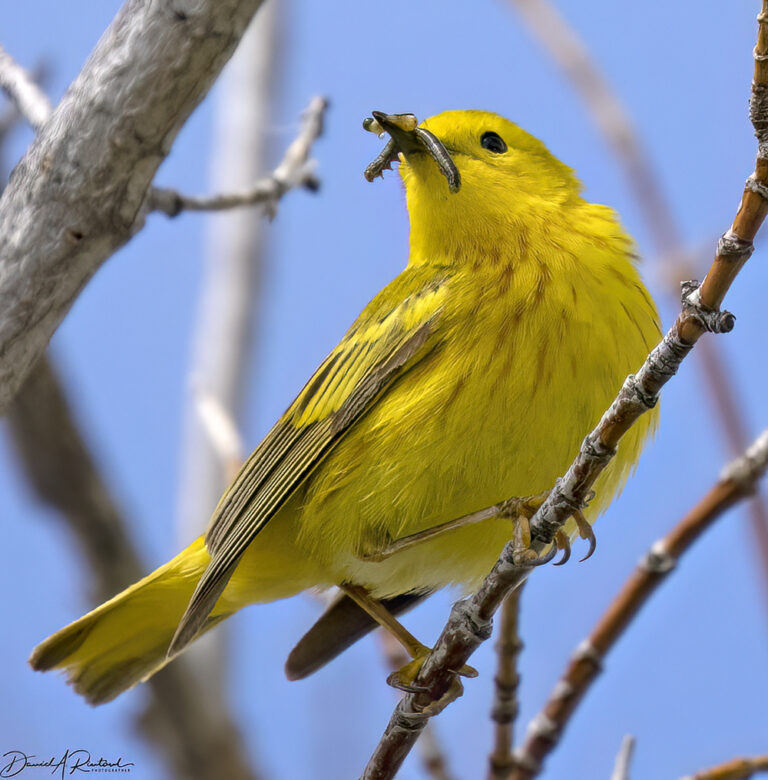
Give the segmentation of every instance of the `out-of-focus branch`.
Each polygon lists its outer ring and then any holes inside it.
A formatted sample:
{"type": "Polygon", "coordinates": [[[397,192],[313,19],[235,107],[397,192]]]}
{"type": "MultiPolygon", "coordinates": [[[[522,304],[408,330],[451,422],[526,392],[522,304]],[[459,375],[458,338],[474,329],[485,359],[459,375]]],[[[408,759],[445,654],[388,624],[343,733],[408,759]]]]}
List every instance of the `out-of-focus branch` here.
{"type": "Polygon", "coordinates": [[[616,759],[613,771],[611,776],[611,780],[630,780],[630,768],[635,746],[635,738],[630,735],[626,735],[623,739],[618,753],[616,759]]]}
{"type": "MultiPolygon", "coordinates": [[[[678,267],[671,273],[664,274],[676,284],[679,279],[695,276],[682,243],[679,229],[652,160],[639,137],[625,108],[591,57],[586,46],[577,33],[548,0],[509,0],[517,9],[527,27],[553,60],[557,63],[583,99],[596,125],[614,152],[645,222],[659,257],[677,258],[678,267]]],[[[749,427],[745,422],[738,390],[730,378],[734,374],[726,369],[724,354],[713,340],[705,340],[699,350],[701,367],[715,407],[724,437],[733,455],[743,452],[749,441],[749,427]]],[[[757,493],[747,506],[761,570],[768,594],[768,510],[764,499],[757,493]]]]}
{"type": "MultiPolygon", "coordinates": [[[[242,403],[255,357],[253,346],[255,315],[260,303],[265,221],[247,210],[214,214],[206,219],[201,289],[192,341],[192,352],[189,371],[193,391],[185,400],[177,501],[177,533],[182,546],[203,532],[217,502],[246,457],[240,432],[242,403]]],[[[236,54],[222,76],[217,95],[209,171],[213,190],[225,191],[251,185],[267,168],[272,99],[279,79],[279,16],[283,5],[273,2],[266,4],[247,31],[236,54]]],[[[226,669],[227,628],[223,627],[206,635],[189,650],[189,659],[207,686],[217,690],[227,690],[226,669]]],[[[184,208],[177,194],[166,190],[154,190],[148,199],[150,209],[164,198],[172,210],[184,208]]],[[[277,197],[278,190],[270,187],[271,176],[262,190],[277,197]]]]}
{"type": "Polygon", "coordinates": [[[0,86],[14,105],[19,113],[26,119],[35,130],[39,130],[49,117],[52,111],[52,106],[46,94],[37,84],[32,75],[14,61],[5,49],[0,44],[0,86]]]}
{"type": "Polygon", "coordinates": [[[502,606],[498,641],[496,647],[498,658],[497,673],[494,680],[495,686],[494,702],[490,716],[495,723],[495,738],[494,747],[489,757],[489,780],[507,780],[513,768],[514,723],[518,713],[517,693],[519,685],[518,660],[523,644],[519,636],[519,617],[520,599],[524,583],[507,595],[502,606]]]}
{"type": "Polygon", "coordinates": [[[673,570],[680,558],[692,545],[727,509],[754,492],[757,483],[768,467],[768,430],[766,430],[742,456],[725,467],[718,482],[676,526],[669,534],[654,544],[616,596],[591,633],[576,649],[567,668],[540,713],[531,721],[525,741],[515,755],[516,767],[511,780],[530,780],[539,774],[543,761],[557,745],[574,711],[601,670],[605,657],[651,595],[673,570]]]}
{"type": "Polygon", "coordinates": [[[275,211],[280,198],[292,188],[302,187],[316,192],[320,182],[314,174],[315,165],[309,158],[312,146],[322,131],[324,114],[327,107],[327,99],[317,96],[310,103],[305,112],[300,134],[288,148],[281,163],[269,176],[258,180],[242,191],[212,196],[188,196],[171,189],[153,188],[148,199],[148,210],[162,212],[172,217],[185,210],[208,211],[221,211],[245,206],[262,205],[271,216],[275,211]]]}
{"type": "MultiPolygon", "coordinates": [[[[426,776],[435,780],[453,780],[453,776],[449,770],[445,752],[438,739],[436,732],[431,723],[426,725],[418,744],[420,757],[426,776]]],[[[377,634],[380,640],[387,665],[390,670],[397,671],[411,661],[400,642],[390,633],[384,630],[378,630],[377,634]]]]}
{"type": "MultiPolygon", "coordinates": [[[[128,534],[128,524],[121,514],[80,432],[56,372],[47,358],[42,358],[31,373],[8,411],[9,429],[25,472],[37,495],[55,511],[73,534],[91,571],[96,601],[102,601],[143,576],[146,571],[128,534]]],[[[175,776],[215,780],[222,777],[253,778],[237,727],[221,707],[217,709],[218,718],[211,717],[211,703],[181,657],[146,683],[151,696],[148,711],[142,719],[146,735],[167,760],[175,776]]]]}
{"type": "Polygon", "coordinates": [[[142,207],[157,168],[169,152],[178,131],[205,94],[232,52],[262,0],[178,0],[173,4],[134,0],[123,6],[48,121],[43,124],[0,199],[0,336],[0,414],[4,411],[83,287],[105,260],[136,233],[144,223],[142,207]]]}
{"type": "Polygon", "coordinates": [[[686,776],[680,780],[747,780],[759,772],[768,772],[768,754],[751,758],[737,758],[712,768],[700,771],[693,775],[686,776]]]}
{"type": "MultiPolygon", "coordinates": [[[[655,405],[661,391],[705,332],[728,332],[734,325],[734,317],[719,308],[731,284],[754,250],[753,240],[768,211],[768,18],[768,0],[763,0],[763,12],[758,18],[758,39],[749,113],[759,142],[754,174],[747,181],[733,224],[719,240],[715,258],[702,284],[685,283],[682,310],[674,324],[635,375],[630,375],[596,428],[587,435],[575,460],[530,520],[531,546],[537,553],[543,551],[574,512],[586,503],[595,480],[613,458],[620,440],[640,416],[655,405]]],[[[532,563],[522,555],[516,539],[506,544],[500,557],[478,591],[469,598],[456,603],[441,634],[413,683],[422,691],[408,694],[400,701],[370,759],[363,776],[367,780],[393,778],[429,718],[441,710],[461,692],[454,670],[462,669],[478,646],[490,636],[492,618],[505,596],[529,575],[532,563]]],[[[496,505],[500,516],[507,515],[507,502],[496,505]]]]}

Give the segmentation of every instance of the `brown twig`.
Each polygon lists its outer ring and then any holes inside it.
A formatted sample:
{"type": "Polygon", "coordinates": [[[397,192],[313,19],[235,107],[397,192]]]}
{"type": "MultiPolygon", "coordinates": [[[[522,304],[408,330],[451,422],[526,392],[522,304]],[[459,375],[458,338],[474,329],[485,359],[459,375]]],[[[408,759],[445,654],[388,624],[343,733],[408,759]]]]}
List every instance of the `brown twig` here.
{"type": "MultiPolygon", "coordinates": [[[[419,741],[419,750],[423,768],[427,776],[433,780],[453,780],[453,776],[449,770],[445,752],[439,742],[435,731],[429,723],[424,730],[419,741]]],[[[396,671],[402,668],[411,660],[398,640],[391,634],[384,630],[376,631],[381,643],[383,654],[389,669],[396,671]]]]}
{"type": "Polygon", "coordinates": [[[494,747],[489,757],[489,780],[507,780],[514,766],[513,750],[514,740],[514,725],[518,712],[517,692],[519,687],[518,660],[523,644],[519,636],[519,620],[520,598],[523,589],[522,585],[507,595],[502,606],[498,640],[496,646],[498,657],[497,673],[494,679],[495,687],[494,702],[490,716],[495,723],[495,732],[494,747]]]}
{"type": "MultiPolygon", "coordinates": [[[[677,258],[675,273],[665,273],[668,279],[690,278],[693,274],[682,243],[680,231],[652,160],[639,137],[625,108],[592,58],[580,37],[548,0],[510,0],[533,35],[571,81],[577,93],[581,95],[596,125],[614,152],[645,222],[659,258],[677,258]]],[[[721,432],[734,456],[744,451],[749,441],[749,430],[742,412],[743,407],[736,386],[727,380],[733,374],[725,367],[725,357],[715,341],[705,339],[699,350],[700,363],[721,428],[721,432]]],[[[768,592],[768,509],[763,498],[757,493],[748,504],[750,523],[767,596],[768,592]]]]}
{"type": "Polygon", "coordinates": [[[305,111],[300,133],[287,149],[281,162],[269,176],[259,180],[243,191],[209,196],[191,196],[180,193],[175,190],[153,187],[149,194],[146,205],[147,211],[159,211],[173,217],[186,210],[201,211],[217,211],[246,206],[262,205],[270,215],[274,215],[277,204],[282,196],[291,189],[301,187],[314,191],[318,189],[319,183],[314,173],[314,164],[309,158],[312,146],[322,132],[324,115],[329,102],[323,97],[314,97],[305,111]]]}
{"type": "Polygon", "coordinates": [[[712,768],[700,771],[693,775],[686,776],[680,780],[746,780],[759,772],[768,772],[768,754],[750,758],[737,758],[712,768]]]}
{"type": "MultiPolygon", "coordinates": [[[[760,15],[750,115],[759,141],[755,173],[748,181],[731,228],[721,237],[713,263],[702,284],[684,284],[683,308],[675,323],[634,376],[630,376],[596,428],[587,436],[576,459],[529,522],[534,549],[542,551],[574,511],[583,506],[598,475],[613,458],[616,446],[635,421],[656,403],[660,391],[705,332],[726,332],[734,326],[733,316],[719,309],[727,290],[753,251],[753,240],[768,211],[768,31],[768,0],[764,0],[764,13],[760,15]]],[[[526,578],[530,571],[513,541],[507,544],[496,564],[475,595],[454,605],[448,622],[414,682],[424,690],[406,695],[399,703],[363,774],[366,780],[393,778],[429,718],[456,697],[458,684],[454,670],[461,669],[478,646],[490,636],[492,617],[506,595],[526,578]]]]}
{"type": "Polygon", "coordinates": [[[516,767],[511,780],[530,780],[538,775],[544,760],[557,745],[574,711],[601,670],[604,658],[653,593],[672,571],[680,558],[693,544],[727,509],[753,492],[757,482],[768,467],[768,430],[765,430],[744,455],[724,468],[718,482],[674,528],[669,534],[654,544],[621,589],[588,637],[580,644],[572,656],[568,666],[540,713],[531,721],[524,743],[515,755],[516,767]]]}
{"type": "MultiPolygon", "coordinates": [[[[35,367],[11,406],[7,417],[13,440],[28,479],[42,501],[54,508],[75,537],[92,574],[96,601],[102,601],[143,576],[145,570],[127,530],[129,525],[115,503],[80,432],[56,371],[45,357],[35,367]]],[[[237,728],[223,706],[216,706],[209,695],[203,695],[198,681],[179,660],[153,677],[148,682],[151,699],[147,711],[140,720],[146,735],[164,755],[177,776],[213,780],[225,776],[246,780],[254,777],[237,728]]]]}

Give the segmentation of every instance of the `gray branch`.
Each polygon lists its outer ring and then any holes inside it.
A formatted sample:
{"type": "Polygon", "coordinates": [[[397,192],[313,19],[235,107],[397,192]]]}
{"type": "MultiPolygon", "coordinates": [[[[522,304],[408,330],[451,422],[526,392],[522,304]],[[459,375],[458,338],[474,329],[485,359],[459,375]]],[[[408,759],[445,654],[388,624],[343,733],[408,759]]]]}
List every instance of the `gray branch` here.
{"type": "Polygon", "coordinates": [[[315,191],[320,185],[314,173],[315,165],[309,158],[312,146],[322,132],[324,114],[327,107],[327,99],[315,96],[305,111],[300,134],[288,148],[281,162],[272,173],[239,191],[209,196],[189,196],[172,189],[153,188],[147,200],[147,211],[159,211],[173,218],[183,211],[219,211],[248,206],[263,205],[269,214],[273,216],[280,198],[292,188],[302,187],[315,191]]]}
{"type": "Polygon", "coordinates": [[[35,130],[39,130],[52,114],[52,106],[47,96],[37,84],[32,75],[14,61],[0,44],[0,86],[14,105],[20,115],[24,117],[35,130]]]}
{"type": "Polygon", "coordinates": [[[205,94],[232,53],[262,0],[131,0],[121,10],[16,169],[0,201],[0,414],[4,411],[83,287],[106,259],[142,227],[144,201],[157,168],[169,152],[178,131],[205,94]]]}

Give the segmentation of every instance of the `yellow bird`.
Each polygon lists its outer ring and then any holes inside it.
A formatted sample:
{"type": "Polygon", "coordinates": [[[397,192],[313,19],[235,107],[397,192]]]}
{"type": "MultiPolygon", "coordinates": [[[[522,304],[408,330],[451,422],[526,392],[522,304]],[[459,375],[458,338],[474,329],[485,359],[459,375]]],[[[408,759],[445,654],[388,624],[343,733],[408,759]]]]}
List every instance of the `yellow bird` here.
{"type": "MultiPolygon", "coordinates": [[[[587,432],[597,423],[627,375],[637,368],[661,336],[657,311],[636,269],[633,246],[611,209],[582,200],[579,180],[536,139],[499,115],[480,111],[448,111],[417,125],[413,116],[376,114],[368,129],[388,132],[392,138],[369,175],[398,159],[410,218],[410,254],[406,268],[370,302],[254,452],[221,498],[207,532],[161,568],[38,645],[29,661],[37,670],[64,669],[75,689],[93,703],[106,702],[154,673],[197,636],[248,604],[286,598],[309,588],[341,585],[343,594],[292,652],[286,668],[291,679],[311,673],[377,624],[395,624],[390,616],[451,583],[473,588],[489,570],[514,529],[510,519],[495,518],[423,538],[423,531],[508,498],[546,492],[566,469],[587,432]],[[385,555],[392,543],[413,536],[419,542],[385,555]]],[[[623,439],[618,455],[596,483],[596,496],[586,513],[592,522],[625,481],[656,418],[646,414],[623,439]]],[[[403,629],[400,636],[417,656],[420,648],[403,629]]]]}

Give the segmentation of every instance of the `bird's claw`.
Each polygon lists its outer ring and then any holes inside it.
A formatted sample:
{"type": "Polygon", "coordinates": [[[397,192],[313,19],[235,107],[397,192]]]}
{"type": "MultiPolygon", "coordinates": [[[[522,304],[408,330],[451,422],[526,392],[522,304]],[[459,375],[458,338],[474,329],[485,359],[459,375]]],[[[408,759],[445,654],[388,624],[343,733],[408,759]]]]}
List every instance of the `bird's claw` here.
{"type": "MultiPolygon", "coordinates": [[[[411,661],[397,671],[391,673],[387,678],[387,683],[391,686],[404,692],[416,694],[429,691],[426,687],[416,684],[416,679],[426,659],[431,652],[430,648],[423,646],[416,653],[411,661]]],[[[455,677],[461,676],[469,678],[478,677],[478,671],[469,665],[465,665],[453,673],[455,677]]],[[[464,690],[459,683],[461,690],[454,698],[458,698],[464,690]]],[[[442,706],[446,705],[454,699],[450,699],[444,702],[442,706]]],[[[445,698],[441,697],[440,702],[445,698]]]]}
{"type": "Polygon", "coordinates": [[[571,548],[569,536],[562,528],[555,535],[556,548],[562,550],[563,554],[560,560],[552,565],[559,566],[563,565],[570,559],[571,553],[571,548]]]}
{"type": "Polygon", "coordinates": [[[591,525],[584,515],[581,510],[576,510],[573,514],[579,533],[580,537],[589,542],[589,549],[586,555],[579,562],[585,561],[592,556],[596,548],[596,538],[591,525]]]}

